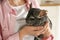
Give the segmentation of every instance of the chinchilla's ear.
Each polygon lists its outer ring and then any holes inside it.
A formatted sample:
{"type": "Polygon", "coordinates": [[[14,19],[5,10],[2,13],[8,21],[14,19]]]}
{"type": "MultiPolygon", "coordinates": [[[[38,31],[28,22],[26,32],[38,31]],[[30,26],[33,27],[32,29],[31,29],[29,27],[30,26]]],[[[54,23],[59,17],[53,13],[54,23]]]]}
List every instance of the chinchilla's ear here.
{"type": "Polygon", "coordinates": [[[32,2],[30,5],[30,10],[32,7],[32,2]]]}
{"type": "Polygon", "coordinates": [[[48,15],[47,14],[47,10],[41,10],[40,12],[40,16],[48,15]]]}
{"type": "Polygon", "coordinates": [[[45,13],[49,11],[46,10],[41,10],[45,13]]]}
{"type": "Polygon", "coordinates": [[[45,14],[46,16],[48,11],[47,10],[43,10],[45,14]]]}

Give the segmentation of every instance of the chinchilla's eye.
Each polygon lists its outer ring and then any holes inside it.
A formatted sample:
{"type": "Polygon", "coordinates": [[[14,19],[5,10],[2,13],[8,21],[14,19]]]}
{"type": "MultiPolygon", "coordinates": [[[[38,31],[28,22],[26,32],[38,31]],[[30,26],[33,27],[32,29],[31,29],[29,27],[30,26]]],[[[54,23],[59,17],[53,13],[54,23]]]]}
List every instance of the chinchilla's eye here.
{"type": "Polygon", "coordinates": [[[38,18],[38,20],[42,20],[42,18],[38,18]]]}
{"type": "Polygon", "coordinates": [[[34,20],[34,18],[30,18],[30,20],[34,20]]]}

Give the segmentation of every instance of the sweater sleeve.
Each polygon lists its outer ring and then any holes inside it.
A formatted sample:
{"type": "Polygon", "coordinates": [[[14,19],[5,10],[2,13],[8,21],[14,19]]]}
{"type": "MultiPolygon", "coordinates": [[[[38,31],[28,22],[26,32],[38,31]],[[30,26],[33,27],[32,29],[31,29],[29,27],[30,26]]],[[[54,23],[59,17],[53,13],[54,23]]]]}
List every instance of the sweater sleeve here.
{"type": "Polygon", "coordinates": [[[54,36],[53,38],[53,35],[49,35],[51,36],[41,39],[44,40],[53,40],[54,36]]]}
{"type": "Polygon", "coordinates": [[[2,4],[0,4],[0,40],[19,40],[19,33],[17,32],[17,33],[14,33],[13,29],[14,28],[13,25],[15,24],[13,22],[16,22],[14,20],[15,17],[14,17],[11,15],[8,16],[8,14],[10,13],[10,8],[8,6],[5,1],[3,5],[2,4]],[[7,24],[11,24],[9,26],[7,24]],[[9,17],[7,18],[7,17],[9,17]],[[9,19],[8,19],[9,18],[9,19]],[[7,20],[6,20],[7,19],[7,20]],[[10,21],[9,21],[10,20],[10,21]],[[9,22],[9,23],[8,22],[9,22]],[[9,29],[9,30],[8,30],[9,29]]]}
{"type": "Polygon", "coordinates": [[[8,37],[6,40],[19,40],[19,33],[15,33],[17,34],[13,34],[13,35],[8,37]]]}

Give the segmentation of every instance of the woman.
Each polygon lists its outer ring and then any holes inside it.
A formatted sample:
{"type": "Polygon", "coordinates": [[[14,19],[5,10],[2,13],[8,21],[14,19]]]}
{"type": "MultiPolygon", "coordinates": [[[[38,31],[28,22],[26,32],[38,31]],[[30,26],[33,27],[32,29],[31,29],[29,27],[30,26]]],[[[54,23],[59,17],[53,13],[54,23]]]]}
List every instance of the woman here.
{"type": "MultiPolygon", "coordinates": [[[[51,34],[49,27],[49,24],[47,22],[46,25],[45,24],[44,28],[39,26],[40,27],[27,26],[26,26],[21,30],[18,32],[17,31],[19,27],[19,26],[23,25],[21,23],[18,22],[20,21],[16,21],[22,19],[22,18],[26,18],[26,16],[30,7],[29,6],[32,2],[32,7],[35,8],[39,8],[39,6],[36,0],[2,0],[4,1],[0,2],[0,17],[1,15],[0,20],[0,28],[1,26],[0,33],[0,40],[24,40],[22,39],[26,40],[24,38],[25,35],[32,35],[37,36],[41,34],[44,34],[46,36],[41,40],[51,40],[53,38],[50,36],[51,34]],[[39,31],[34,31],[34,30],[38,30],[39,31]],[[22,25],[18,25],[20,24],[21,24],[22,25]],[[44,38],[47,37],[49,38],[44,38]],[[47,34],[48,34],[48,35],[47,36],[47,34]]],[[[29,36],[29,39],[27,40],[34,40],[34,37],[33,36],[29,36]]]]}

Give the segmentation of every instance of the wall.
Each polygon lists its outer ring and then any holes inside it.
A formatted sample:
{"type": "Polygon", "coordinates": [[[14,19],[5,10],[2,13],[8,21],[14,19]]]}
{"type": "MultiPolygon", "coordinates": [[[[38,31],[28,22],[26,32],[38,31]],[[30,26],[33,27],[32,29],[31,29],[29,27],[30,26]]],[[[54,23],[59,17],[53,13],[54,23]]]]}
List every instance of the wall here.
{"type": "Polygon", "coordinates": [[[60,39],[58,33],[59,35],[60,25],[60,21],[59,23],[60,17],[60,13],[59,15],[60,11],[59,13],[60,9],[59,10],[60,7],[58,6],[42,6],[41,9],[49,10],[48,11],[48,15],[51,20],[53,25],[52,26],[52,32],[54,35],[54,40],[56,40],[60,39]]]}
{"type": "MultiPolygon", "coordinates": [[[[36,0],[40,3],[45,3],[46,0],[36,0]]],[[[60,3],[60,0],[51,0],[54,1],[56,3],[60,3]]]]}
{"type": "Polygon", "coordinates": [[[42,0],[37,0],[40,5],[41,1],[42,0]]]}
{"type": "Polygon", "coordinates": [[[58,24],[59,22],[57,29],[57,35],[55,36],[57,36],[56,40],[59,40],[60,38],[60,5],[59,7],[59,17],[58,24]]]}
{"type": "Polygon", "coordinates": [[[60,0],[55,0],[55,3],[60,3],[60,0]]]}
{"type": "MultiPolygon", "coordinates": [[[[46,0],[37,0],[40,4],[43,3],[45,3],[46,0]]],[[[53,1],[55,0],[50,0],[53,1]]]]}

